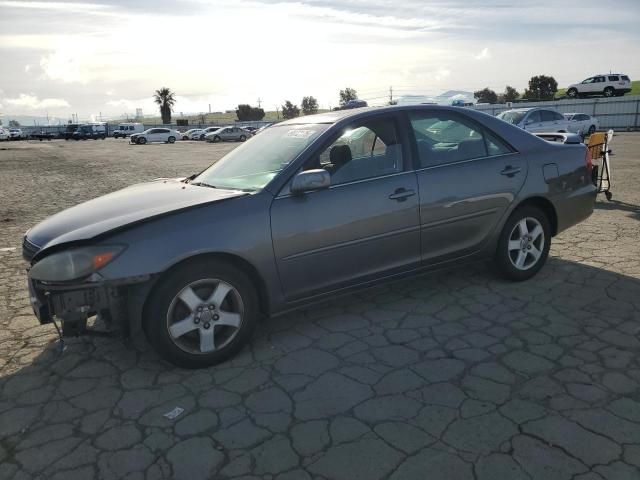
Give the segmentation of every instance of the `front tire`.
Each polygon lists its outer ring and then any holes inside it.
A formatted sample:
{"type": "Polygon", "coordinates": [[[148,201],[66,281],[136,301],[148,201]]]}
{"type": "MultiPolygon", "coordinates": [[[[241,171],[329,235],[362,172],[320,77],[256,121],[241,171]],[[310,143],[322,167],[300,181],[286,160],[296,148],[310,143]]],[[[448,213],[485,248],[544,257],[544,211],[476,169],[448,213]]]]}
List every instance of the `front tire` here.
{"type": "Polygon", "coordinates": [[[527,280],[535,276],[545,263],[548,256],[551,239],[551,230],[549,220],[543,211],[533,206],[524,206],[515,210],[506,222],[500,235],[494,261],[500,273],[506,278],[513,281],[522,281],[527,280]]]}
{"type": "Polygon", "coordinates": [[[577,89],[573,88],[570,88],[567,92],[567,96],[573,99],[578,98],[578,93],[577,89]]]}
{"type": "Polygon", "coordinates": [[[608,87],[604,89],[603,93],[605,97],[612,97],[615,95],[615,91],[612,87],[608,87]]]}
{"type": "Polygon", "coordinates": [[[147,139],[145,137],[141,137],[137,139],[137,143],[140,145],[143,145],[147,143],[147,139]]]}
{"type": "Polygon", "coordinates": [[[241,141],[239,142],[244,142],[246,141],[246,137],[245,135],[241,135],[239,139],[241,141]]]}
{"type": "Polygon", "coordinates": [[[215,136],[213,139],[213,142],[216,143],[221,141],[221,138],[219,136],[215,136]]]}
{"type": "Polygon", "coordinates": [[[588,130],[588,134],[589,136],[593,134],[596,130],[596,129],[595,125],[591,125],[588,130]]]}
{"type": "Polygon", "coordinates": [[[150,343],[163,358],[175,365],[185,368],[200,368],[215,365],[232,357],[249,341],[257,323],[258,313],[258,298],[249,278],[240,270],[224,262],[203,261],[182,265],[163,278],[147,300],[143,321],[144,330],[150,343]]]}

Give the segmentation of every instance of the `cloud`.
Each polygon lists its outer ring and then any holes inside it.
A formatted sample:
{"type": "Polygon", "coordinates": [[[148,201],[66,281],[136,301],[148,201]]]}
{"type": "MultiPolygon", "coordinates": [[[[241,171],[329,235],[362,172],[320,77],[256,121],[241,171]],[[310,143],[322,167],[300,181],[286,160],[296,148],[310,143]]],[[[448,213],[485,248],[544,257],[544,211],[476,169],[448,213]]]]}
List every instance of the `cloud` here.
{"type": "Polygon", "coordinates": [[[485,48],[481,50],[481,52],[475,56],[475,59],[478,60],[490,59],[491,58],[491,54],[488,48],[486,46],[485,48]]]}
{"type": "Polygon", "coordinates": [[[31,110],[54,108],[61,108],[70,107],[70,104],[66,100],[58,98],[47,98],[40,100],[37,96],[22,93],[16,98],[6,98],[2,100],[8,105],[16,107],[25,108],[31,110]]]}

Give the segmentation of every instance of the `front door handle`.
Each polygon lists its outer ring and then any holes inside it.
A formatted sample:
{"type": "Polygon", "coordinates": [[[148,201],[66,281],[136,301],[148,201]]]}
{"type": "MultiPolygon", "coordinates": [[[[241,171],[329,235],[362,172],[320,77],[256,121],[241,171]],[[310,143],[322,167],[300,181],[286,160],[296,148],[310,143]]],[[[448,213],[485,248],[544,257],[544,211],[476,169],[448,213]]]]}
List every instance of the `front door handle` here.
{"type": "Polygon", "coordinates": [[[512,167],[511,165],[507,165],[500,173],[505,176],[512,177],[518,173],[522,171],[520,167],[512,167]]]}
{"type": "Polygon", "coordinates": [[[409,190],[402,188],[397,188],[393,194],[389,195],[388,199],[395,200],[401,202],[405,201],[408,197],[415,195],[415,191],[413,190],[409,190]]]}

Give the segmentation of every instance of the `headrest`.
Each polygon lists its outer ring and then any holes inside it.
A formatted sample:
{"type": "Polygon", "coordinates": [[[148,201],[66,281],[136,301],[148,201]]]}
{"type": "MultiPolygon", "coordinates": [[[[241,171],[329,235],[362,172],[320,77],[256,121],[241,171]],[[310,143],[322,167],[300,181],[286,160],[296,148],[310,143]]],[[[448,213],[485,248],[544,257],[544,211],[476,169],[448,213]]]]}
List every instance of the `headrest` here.
{"type": "Polygon", "coordinates": [[[330,153],[330,161],[333,165],[338,166],[342,166],[351,161],[352,157],[351,151],[349,145],[336,145],[331,148],[330,153]]]}

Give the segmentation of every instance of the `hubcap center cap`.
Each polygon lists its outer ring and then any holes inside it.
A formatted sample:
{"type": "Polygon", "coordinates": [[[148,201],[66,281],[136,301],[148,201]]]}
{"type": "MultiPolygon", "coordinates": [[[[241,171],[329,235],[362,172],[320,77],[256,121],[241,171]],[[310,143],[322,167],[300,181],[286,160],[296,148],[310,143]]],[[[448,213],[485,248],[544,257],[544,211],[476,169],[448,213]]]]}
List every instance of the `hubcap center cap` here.
{"type": "Polygon", "coordinates": [[[204,310],[201,315],[201,321],[204,322],[210,322],[212,318],[213,314],[208,310],[204,310]]]}

